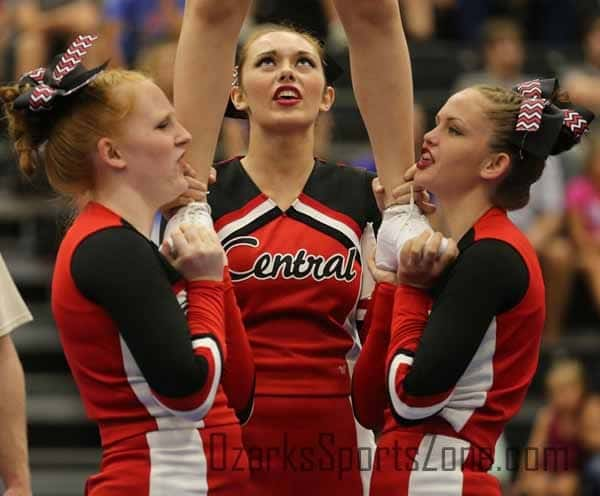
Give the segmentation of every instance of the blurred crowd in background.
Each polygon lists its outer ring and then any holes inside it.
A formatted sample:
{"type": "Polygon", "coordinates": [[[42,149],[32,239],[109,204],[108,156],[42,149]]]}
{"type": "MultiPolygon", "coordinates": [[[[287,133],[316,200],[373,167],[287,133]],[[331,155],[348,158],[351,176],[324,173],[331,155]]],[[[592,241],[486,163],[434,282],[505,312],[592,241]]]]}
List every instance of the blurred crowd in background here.
{"type": "MultiPolygon", "coordinates": [[[[546,495],[600,495],[600,395],[600,370],[594,360],[594,350],[600,353],[600,123],[576,151],[549,159],[541,180],[534,186],[528,207],[510,214],[516,224],[526,233],[540,256],[547,289],[547,313],[543,359],[534,389],[534,409],[520,443],[509,437],[510,444],[530,447],[519,456],[521,469],[505,478],[507,494],[546,495]]],[[[520,81],[557,75],[573,101],[600,114],[600,0],[399,0],[411,49],[417,103],[415,125],[416,151],[418,155],[424,133],[433,125],[436,110],[449,94],[472,84],[483,83],[510,87],[520,81]]],[[[136,68],[151,74],[168,95],[172,96],[173,64],[185,0],[0,0],[0,80],[13,81],[26,71],[44,65],[78,33],[99,33],[101,42],[85,61],[90,67],[110,58],[112,66],[136,68]]],[[[344,33],[329,0],[256,0],[251,18],[244,27],[242,38],[260,23],[285,21],[304,28],[322,39],[328,52],[347,70],[336,89],[338,102],[319,122],[316,156],[374,170],[362,124],[352,96],[344,33]]],[[[9,228],[22,199],[46,205],[50,195],[43,182],[25,183],[18,175],[2,121],[0,128],[0,213],[0,251],[11,249],[9,238],[22,236],[9,228]]],[[[19,229],[27,231],[36,256],[51,261],[60,235],[60,220],[42,228],[38,222],[30,231],[22,221],[19,229]]],[[[247,122],[225,119],[218,159],[245,154],[247,122]]],[[[38,302],[48,297],[23,290],[26,296],[38,302]]]]}

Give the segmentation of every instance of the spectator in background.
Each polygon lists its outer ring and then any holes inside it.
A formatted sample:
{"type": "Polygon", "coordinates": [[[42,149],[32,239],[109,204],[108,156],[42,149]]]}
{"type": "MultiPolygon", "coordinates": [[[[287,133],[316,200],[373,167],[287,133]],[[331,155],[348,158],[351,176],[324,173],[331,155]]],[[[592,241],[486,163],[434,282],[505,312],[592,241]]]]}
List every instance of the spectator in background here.
{"type": "Polygon", "coordinates": [[[403,16],[403,20],[408,37],[413,40],[418,41],[425,41],[436,37],[438,29],[437,28],[440,13],[449,10],[453,10],[456,6],[456,0],[399,0],[400,8],[403,16]]]}
{"type": "MultiPolygon", "coordinates": [[[[571,67],[563,77],[564,87],[568,91],[572,101],[588,108],[594,112],[600,112],[600,80],[600,15],[596,15],[589,23],[588,28],[583,39],[584,63],[578,66],[571,67]]],[[[592,126],[593,131],[598,131],[599,127],[592,126]]]]}
{"type": "Polygon", "coordinates": [[[544,339],[547,343],[555,343],[560,336],[575,268],[572,255],[572,243],[562,235],[565,214],[564,205],[565,187],[561,160],[557,157],[549,157],[545,168],[539,181],[532,186],[530,200],[527,206],[519,210],[509,212],[509,217],[527,236],[537,253],[542,267],[546,289],[546,317],[544,339]]]}
{"type": "Polygon", "coordinates": [[[579,260],[585,277],[590,287],[592,296],[598,311],[600,311],[600,137],[595,137],[589,144],[589,148],[583,174],[572,179],[567,185],[566,200],[569,230],[577,252],[575,259],[579,260]]]}
{"type": "Polygon", "coordinates": [[[573,359],[562,359],[552,365],[546,377],[546,385],[548,404],[539,411],[533,426],[523,461],[524,463],[517,484],[517,494],[524,494],[528,496],[577,496],[580,482],[578,472],[581,467],[583,449],[579,439],[580,413],[585,397],[585,378],[582,364],[573,359]]]}
{"type": "Polygon", "coordinates": [[[185,0],[104,0],[104,15],[105,25],[104,36],[109,44],[113,66],[133,67],[138,57],[144,48],[158,42],[167,41],[176,41],[180,33],[185,0]]]}
{"type": "Polygon", "coordinates": [[[586,457],[583,469],[583,485],[582,496],[600,496],[600,395],[596,394],[589,397],[584,406],[582,412],[580,436],[586,453],[586,457]]]}
{"type": "Polygon", "coordinates": [[[0,255],[0,399],[0,423],[2,427],[0,431],[0,478],[4,483],[7,496],[29,496],[31,492],[28,462],[25,411],[25,388],[23,370],[10,336],[11,331],[32,319],[31,315],[18,292],[10,276],[3,260],[0,255]]]}
{"type": "Polygon", "coordinates": [[[511,88],[522,81],[533,79],[521,72],[525,61],[525,51],[522,32],[521,28],[517,22],[508,18],[492,18],[484,24],[482,35],[482,45],[483,67],[481,71],[472,73],[467,73],[460,77],[455,86],[455,92],[477,84],[485,84],[507,88],[511,88]]]}
{"type": "Polygon", "coordinates": [[[173,99],[173,88],[174,66],[177,43],[173,41],[167,41],[155,44],[143,49],[138,58],[136,68],[141,71],[150,75],[157,86],[162,89],[165,94],[172,103],[173,99]]]}
{"type": "MultiPolygon", "coordinates": [[[[49,54],[67,45],[78,32],[96,32],[100,24],[100,17],[95,0],[6,0],[7,5],[12,9],[17,35],[15,46],[15,78],[34,68],[47,65],[49,54]]],[[[93,63],[97,62],[92,51],[89,60],[93,63]]]]}

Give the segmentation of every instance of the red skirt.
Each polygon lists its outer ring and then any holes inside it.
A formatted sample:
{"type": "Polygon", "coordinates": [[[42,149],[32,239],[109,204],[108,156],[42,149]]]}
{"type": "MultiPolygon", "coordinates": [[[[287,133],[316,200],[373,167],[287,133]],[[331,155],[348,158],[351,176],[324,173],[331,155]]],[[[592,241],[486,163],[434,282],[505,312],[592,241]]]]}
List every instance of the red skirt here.
{"type": "Polygon", "coordinates": [[[367,496],[371,469],[368,461],[375,449],[373,434],[364,429],[355,421],[349,397],[291,397],[257,396],[255,400],[254,412],[248,424],[242,428],[244,441],[250,468],[250,496],[332,496],[336,495],[351,496],[367,496]]]}

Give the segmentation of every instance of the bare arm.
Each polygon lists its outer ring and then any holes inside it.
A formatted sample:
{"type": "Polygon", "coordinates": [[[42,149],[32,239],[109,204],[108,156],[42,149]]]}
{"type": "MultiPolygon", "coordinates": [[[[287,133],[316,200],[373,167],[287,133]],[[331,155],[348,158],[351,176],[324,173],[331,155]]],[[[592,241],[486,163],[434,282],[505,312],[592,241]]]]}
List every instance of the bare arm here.
{"type": "Polygon", "coordinates": [[[534,422],[526,448],[522,456],[518,479],[518,485],[527,485],[528,474],[534,469],[534,473],[538,473],[539,467],[539,458],[543,452],[546,444],[551,419],[548,407],[544,407],[538,413],[534,422]]]}
{"type": "Polygon", "coordinates": [[[567,217],[568,221],[568,225],[571,237],[579,251],[582,252],[588,251],[596,244],[593,239],[587,231],[584,224],[584,220],[578,212],[574,210],[570,210],[567,217]]]}
{"type": "Polygon", "coordinates": [[[179,118],[185,127],[192,133],[193,139],[188,149],[187,160],[199,174],[198,178],[202,181],[207,182],[231,85],[237,39],[251,0],[187,0],[175,63],[174,90],[175,108],[179,118]]]}
{"type": "Polygon", "coordinates": [[[554,235],[558,233],[562,225],[563,218],[563,214],[556,214],[550,213],[539,216],[538,218],[528,230],[526,234],[531,243],[536,250],[540,250],[554,235]]]}
{"type": "Polygon", "coordinates": [[[0,476],[4,482],[7,490],[12,490],[14,495],[30,495],[30,480],[28,464],[25,411],[25,390],[23,370],[10,336],[6,335],[0,338],[0,399],[0,422],[3,426],[0,430],[0,476]]]}
{"type": "MultiPolygon", "coordinates": [[[[368,132],[379,176],[387,193],[404,182],[403,174],[414,162],[413,125],[413,96],[412,75],[409,54],[397,0],[333,0],[347,35],[351,62],[353,87],[360,110],[368,132]]],[[[386,194],[386,204],[391,203],[391,198],[386,194]]]]}

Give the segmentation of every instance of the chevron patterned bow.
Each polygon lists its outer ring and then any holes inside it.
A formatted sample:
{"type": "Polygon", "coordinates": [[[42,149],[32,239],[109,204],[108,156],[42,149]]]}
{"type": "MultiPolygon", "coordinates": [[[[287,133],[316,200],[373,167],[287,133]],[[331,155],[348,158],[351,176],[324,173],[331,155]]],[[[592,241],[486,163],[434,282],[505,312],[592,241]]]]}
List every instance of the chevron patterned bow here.
{"type": "Polygon", "coordinates": [[[36,112],[43,110],[49,110],[53,107],[53,102],[56,96],[65,96],[70,94],[87,84],[96,77],[100,71],[92,73],[89,78],[83,81],[79,81],[70,87],[63,87],[62,83],[64,78],[73,72],[80,64],[88,49],[92,47],[93,43],[98,37],[95,35],[79,35],[71,44],[55,66],[49,79],[48,74],[51,69],[41,68],[36,69],[25,74],[20,78],[20,82],[28,81],[35,85],[28,98],[28,106],[31,111],[36,112]]]}
{"type": "Polygon", "coordinates": [[[567,109],[563,109],[564,117],[564,125],[567,126],[576,137],[579,138],[589,131],[589,124],[585,118],[578,112],[574,110],[567,109]]]}
{"type": "Polygon", "coordinates": [[[515,129],[516,131],[533,132],[538,131],[541,125],[544,109],[548,101],[542,98],[527,98],[529,99],[524,99],[521,105],[515,129]]]}

